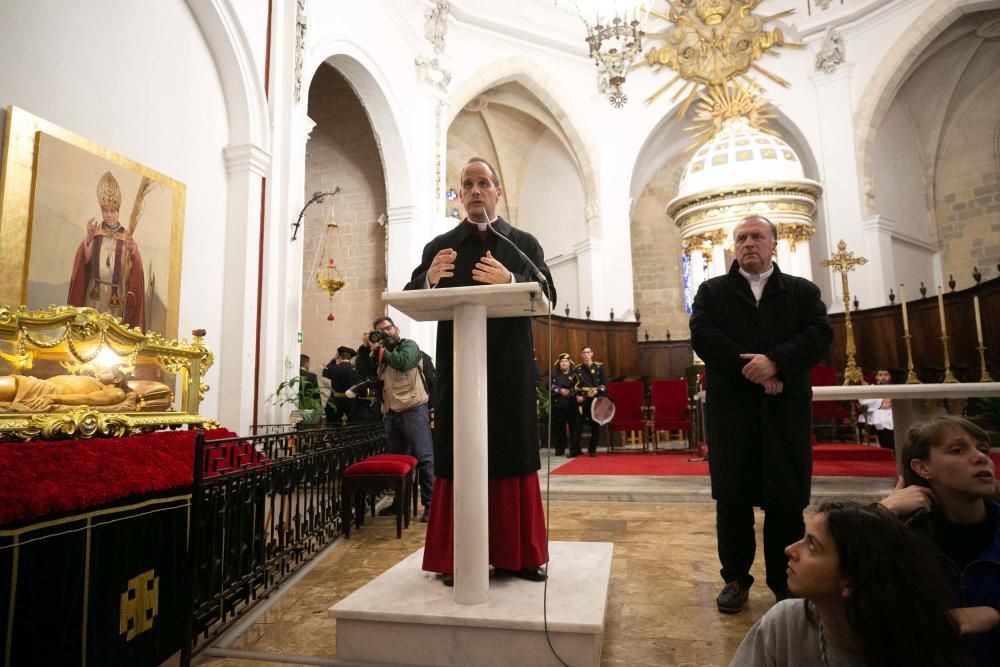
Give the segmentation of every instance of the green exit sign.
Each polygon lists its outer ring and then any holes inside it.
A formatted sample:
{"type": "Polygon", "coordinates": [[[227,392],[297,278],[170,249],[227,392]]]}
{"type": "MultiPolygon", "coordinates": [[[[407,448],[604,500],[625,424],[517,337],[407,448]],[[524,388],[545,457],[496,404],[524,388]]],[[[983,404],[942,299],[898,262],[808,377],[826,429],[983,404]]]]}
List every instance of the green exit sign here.
{"type": "Polygon", "coordinates": [[[301,344],[303,341],[303,335],[301,331],[297,333],[297,342],[301,344]]]}

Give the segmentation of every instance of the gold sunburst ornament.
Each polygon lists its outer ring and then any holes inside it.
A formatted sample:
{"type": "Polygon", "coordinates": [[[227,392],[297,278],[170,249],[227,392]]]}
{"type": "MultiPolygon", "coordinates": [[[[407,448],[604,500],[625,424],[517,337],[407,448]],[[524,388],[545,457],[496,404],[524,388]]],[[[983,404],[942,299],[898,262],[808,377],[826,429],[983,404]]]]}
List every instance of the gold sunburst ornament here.
{"type": "Polygon", "coordinates": [[[779,132],[763,126],[777,115],[773,113],[774,108],[763,95],[763,90],[752,81],[749,88],[735,81],[723,86],[715,85],[698,92],[698,101],[694,108],[693,122],[684,131],[693,133],[694,140],[687,150],[690,153],[717,135],[728,120],[743,117],[747,119],[751,127],[765,133],[780,137],[779,132]]]}
{"type": "Polygon", "coordinates": [[[647,31],[644,35],[647,40],[658,39],[666,42],[660,47],[653,47],[646,51],[644,60],[635,64],[632,69],[646,66],[674,70],[674,76],[651,95],[645,102],[651,103],[677,83],[683,81],[671,101],[685,98],[678,115],[683,116],[696,97],[701,86],[723,86],[729,81],[741,79],[745,86],[756,86],[746,74],[752,69],[782,86],[789,86],[787,81],[756,62],[769,53],[777,55],[779,47],[803,48],[803,44],[786,41],[780,28],[766,29],[764,24],[793,14],[795,9],[782,11],[769,16],[758,17],[751,13],[763,0],[664,0],[669,9],[667,13],[650,8],[649,15],[669,22],[674,25],[660,32],[647,31]]]}

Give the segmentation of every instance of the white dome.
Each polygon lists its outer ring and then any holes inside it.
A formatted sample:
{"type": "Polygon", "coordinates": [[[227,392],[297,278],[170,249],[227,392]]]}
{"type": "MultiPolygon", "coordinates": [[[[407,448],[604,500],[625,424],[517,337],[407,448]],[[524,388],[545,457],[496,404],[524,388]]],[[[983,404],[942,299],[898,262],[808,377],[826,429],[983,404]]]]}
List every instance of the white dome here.
{"type": "Polygon", "coordinates": [[[793,150],[779,137],[765,133],[751,126],[746,117],[726,119],[718,134],[698,150],[688,162],[679,184],[678,199],[697,193],[720,190],[731,186],[767,182],[796,182],[806,180],[800,160],[793,150]]]}

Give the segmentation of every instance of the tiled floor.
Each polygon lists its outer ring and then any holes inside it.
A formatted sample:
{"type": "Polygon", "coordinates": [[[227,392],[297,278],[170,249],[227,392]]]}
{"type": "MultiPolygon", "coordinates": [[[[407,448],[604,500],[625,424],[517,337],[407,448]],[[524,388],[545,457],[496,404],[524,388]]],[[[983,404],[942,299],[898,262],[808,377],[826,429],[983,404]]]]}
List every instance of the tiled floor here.
{"type": "MultiPolygon", "coordinates": [[[[732,616],[718,614],[714,601],[720,587],[714,529],[714,507],[708,494],[707,478],[582,477],[552,476],[548,514],[551,540],[604,541],[615,543],[606,622],[602,665],[666,665],[706,667],[727,664],[750,625],[768,609],[774,600],[764,584],[760,548],[754,574],[761,583],[753,587],[747,610],[732,616]]],[[[347,540],[340,540],[332,549],[242,632],[214,644],[232,650],[312,659],[304,664],[335,664],[336,622],[326,616],[329,607],[421,546],[424,524],[416,523],[397,541],[392,517],[368,518],[366,526],[347,540]]],[[[891,479],[825,478],[814,480],[814,496],[877,499],[891,488],[891,479]]],[[[283,664],[238,658],[213,657],[203,652],[195,659],[198,665],[216,667],[253,666],[283,664]]],[[[543,459],[542,484],[544,497],[548,480],[543,459]]],[[[553,469],[563,461],[553,458],[553,469]]]]}

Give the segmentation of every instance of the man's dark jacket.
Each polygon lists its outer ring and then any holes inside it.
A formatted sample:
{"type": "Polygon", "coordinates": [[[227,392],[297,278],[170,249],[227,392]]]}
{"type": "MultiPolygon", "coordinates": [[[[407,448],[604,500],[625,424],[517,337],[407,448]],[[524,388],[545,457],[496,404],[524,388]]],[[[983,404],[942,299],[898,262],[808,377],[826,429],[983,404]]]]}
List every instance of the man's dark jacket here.
{"type": "Polygon", "coordinates": [[[812,462],[811,368],[825,357],[832,338],[832,329],[818,288],[810,281],[782,273],[776,264],[757,305],[747,280],[741,274],[735,261],[727,274],[704,281],[695,296],[690,323],[693,349],[705,363],[707,376],[707,424],[712,494],[716,500],[787,509],[803,509],[810,501],[812,462]],[[747,362],[738,356],[744,353],[763,353],[776,364],[784,390],[777,396],[766,396],[762,386],[745,379],[740,372],[747,362]]]}
{"type": "MultiPolygon", "coordinates": [[[[495,318],[487,320],[488,474],[490,478],[519,477],[538,470],[540,466],[531,319],[525,318],[495,318]]],[[[517,282],[534,282],[528,266],[509,245],[490,234],[482,241],[474,227],[465,221],[435,238],[425,246],[420,264],[414,271],[405,289],[422,289],[433,258],[442,249],[451,248],[458,252],[453,277],[442,278],[436,289],[484,284],[472,280],[471,271],[487,250],[514,275],[517,282]]],[[[454,394],[453,344],[454,330],[452,321],[443,321],[438,324],[436,354],[436,379],[431,404],[435,409],[434,450],[435,476],[453,480],[454,394]]],[[[552,276],[544,262],[544,254],[539,242],[531,235],[515,228],[499,217],[493,225],[495,230],[515,243],[542,271],[552,286],[552,276]]],[[[549,302],[556,303],[554,292],[549,302]]]]}

